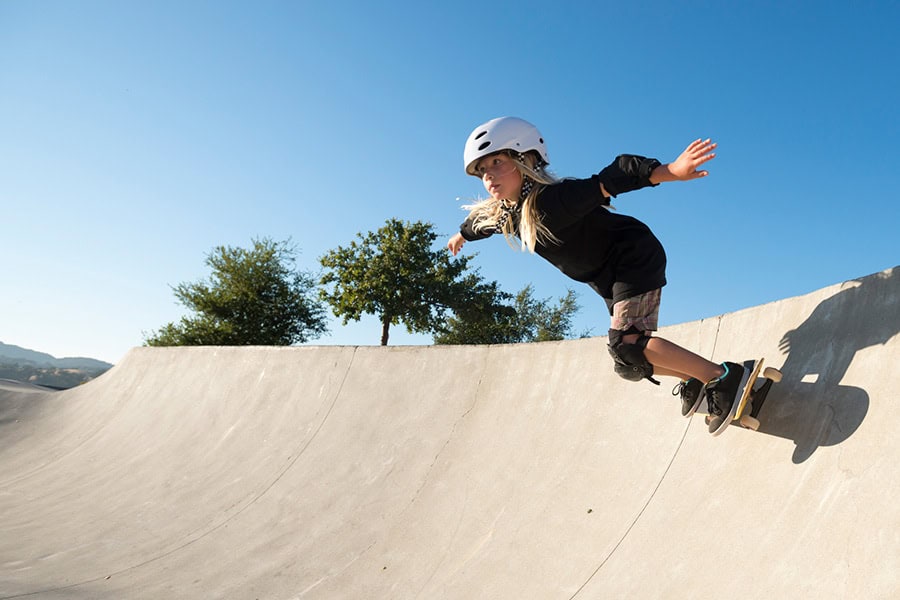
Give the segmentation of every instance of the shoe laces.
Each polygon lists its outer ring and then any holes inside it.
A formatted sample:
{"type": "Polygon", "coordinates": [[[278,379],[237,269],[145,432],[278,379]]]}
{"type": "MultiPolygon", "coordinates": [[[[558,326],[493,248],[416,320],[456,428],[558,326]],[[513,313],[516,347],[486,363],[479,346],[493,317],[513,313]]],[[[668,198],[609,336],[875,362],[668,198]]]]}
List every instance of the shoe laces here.
{"type": "Polygon", "coordinates": [[[708,387],[707,392],[707,396],[709,413],[716,416],[721,416],[724,412],[723,408],[718,401],[719,394],[721,393],[716,390],[710,390],[708,387]]]}
{"type": "Polygon", "coordinates": [[[687,382],[682,380],[678,382],[672,390],[672,396],[678,396],[682,395],[685,388],[686,388],[687,382]]]}

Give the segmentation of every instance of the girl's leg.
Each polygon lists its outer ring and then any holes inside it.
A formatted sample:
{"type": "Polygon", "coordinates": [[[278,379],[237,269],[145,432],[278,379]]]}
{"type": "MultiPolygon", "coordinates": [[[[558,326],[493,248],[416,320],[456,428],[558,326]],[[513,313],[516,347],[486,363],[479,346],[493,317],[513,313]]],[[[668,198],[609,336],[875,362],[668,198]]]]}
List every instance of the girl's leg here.
{"type": "MultiPolygon", "coordinates": [[[[725,370],[720,366],[710,361],[665,339],[657,337],[651,337],[644,351],[644,356],[654,367],[654,373],[663,376],[674,376],[685,380],[692,377],[706,383],[723,374],[725,370]]],[[[639,334],[624,335],[622,340],[628,343],[634,343],[639,338],[639,334]]],[[[653,332],[647,331],[645,335],[649,335],[653,332]]]]}
{"type": "Polygon", "coordinates": [[[706,384],[726,371],[720,366],[663,338],[651,337],[657,326],[661,295],[661,290],[657,289],[616,303],[611,306],[611,329],[623,332],[636,331],[645,333],[626,333],[621,340],[627,344],[634,344],[642,335],[646,335],[649,339],[643,352],[645,358],[653,367],[656,375],[677,377],[686,380],[693,377],[706,384]]]}
{"type": "Polygon", "coordinates": [[[675,377],[684,380],[688,380],[691,376],[684,373],[679,372],[671,370],[665,369],[661,367],[654,365],[654,376],[675,377]]]}

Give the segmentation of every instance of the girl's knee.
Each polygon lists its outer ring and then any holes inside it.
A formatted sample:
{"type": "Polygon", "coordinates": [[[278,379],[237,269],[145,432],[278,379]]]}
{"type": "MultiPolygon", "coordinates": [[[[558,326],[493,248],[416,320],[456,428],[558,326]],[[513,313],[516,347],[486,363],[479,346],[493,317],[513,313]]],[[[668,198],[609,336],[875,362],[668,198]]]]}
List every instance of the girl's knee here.
{"type": "Polygon", "coordinates": [[[626,332],[610,329],[608,350],[614,362],[614,370],[621,377],[630,381],[638,381],[646,379],[657,385],[660,383],[653,378],[654,367],[646,358],[644,352],[650,337],[632,327],[626,332]]]}
{"type": "Polygon", "coordinates": [[[643,338],[651,338],[653,331],[648,331],[638,332],[634,331],[636,332],[626,334],[621,337],[622,341],[627,344],[634,344],[643,338]]]}

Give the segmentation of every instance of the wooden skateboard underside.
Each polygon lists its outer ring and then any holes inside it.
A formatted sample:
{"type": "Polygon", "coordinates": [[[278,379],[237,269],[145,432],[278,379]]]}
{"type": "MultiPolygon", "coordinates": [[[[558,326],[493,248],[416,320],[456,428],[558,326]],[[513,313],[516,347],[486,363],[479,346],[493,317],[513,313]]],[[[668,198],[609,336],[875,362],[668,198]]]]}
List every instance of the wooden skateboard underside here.
{"type": "MultiPolygon", "coordinates": [[[[764,402],[773,383],[779,382],[782,377],[781,371],[770,367],[763,369],[764,358],[754,361],[744,361],[743,366],[752,369],[732,420],[732,424],[737,424],[749,429],[757,430],[760,424],[758,416],[764,402]],[[757,386],[757,380],[761,374],[765,381],[757,386]]],[[[704,400],[696,412],[702,414],[707,414],[706,422],[709,422],[708,410],[704,400]]]]}

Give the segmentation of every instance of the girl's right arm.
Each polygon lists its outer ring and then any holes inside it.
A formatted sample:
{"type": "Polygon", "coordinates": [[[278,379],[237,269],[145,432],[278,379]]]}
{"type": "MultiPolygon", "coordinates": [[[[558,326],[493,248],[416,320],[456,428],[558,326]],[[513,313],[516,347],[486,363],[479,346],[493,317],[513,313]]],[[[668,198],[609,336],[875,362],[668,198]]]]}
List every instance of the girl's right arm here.
{"type": "Polygon", "coordinates": [[[466,241],[462,234],[458,232],[453,236],[450,239],[447,246],[452,255],[456,256],[463,246],[466,241]]]}
{"type": "Polygon", "coordinates": [[[496,232],[487,228],[480,231],[475,232],[473,218],[470,214],[460,227],[460,231],[449,239],[447,247],[454,256],[458,253],[466,241],[476,241],[490,237],[496,232]]]}

